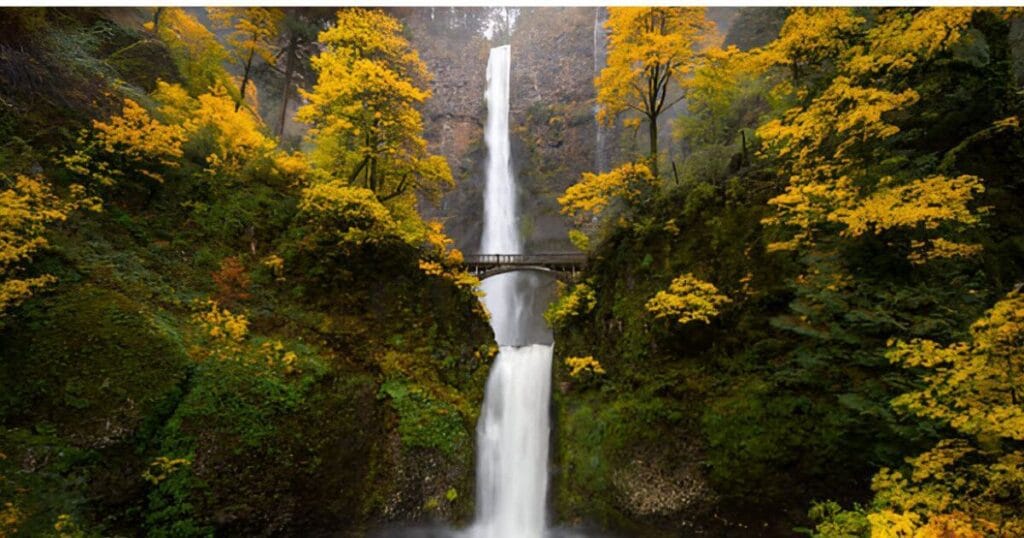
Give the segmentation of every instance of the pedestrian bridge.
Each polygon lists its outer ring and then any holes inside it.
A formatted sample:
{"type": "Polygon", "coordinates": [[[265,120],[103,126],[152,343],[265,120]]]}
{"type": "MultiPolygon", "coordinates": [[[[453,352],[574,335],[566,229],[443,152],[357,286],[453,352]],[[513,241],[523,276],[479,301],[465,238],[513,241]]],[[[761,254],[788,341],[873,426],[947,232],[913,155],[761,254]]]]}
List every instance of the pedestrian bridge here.
{"type": "Polygon", "coordinates": [[[584,268],[587,256],[583,253],[538,253],[536,254],[477,254],[464,256],[464,265],[467,271],[481,279],[512,271],[536,271],[552,273],[557,277],[573,277],[584,268]]]}

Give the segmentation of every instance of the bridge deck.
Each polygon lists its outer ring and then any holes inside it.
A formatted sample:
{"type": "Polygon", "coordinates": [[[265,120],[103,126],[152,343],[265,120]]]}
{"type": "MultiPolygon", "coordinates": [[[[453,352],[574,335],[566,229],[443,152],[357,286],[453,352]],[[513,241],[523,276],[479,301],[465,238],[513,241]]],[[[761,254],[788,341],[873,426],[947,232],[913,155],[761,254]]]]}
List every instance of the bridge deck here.
{"type": "Polygon", "coordinates": [[[483,277],[519,269],[543,269],[558,273],[565,273],[573,275],[584,267],[586,262],[586,255],[582,253],[539,253],[537,254],[477,254],[464,256],[464,264],[470,273],[483,277]]]}

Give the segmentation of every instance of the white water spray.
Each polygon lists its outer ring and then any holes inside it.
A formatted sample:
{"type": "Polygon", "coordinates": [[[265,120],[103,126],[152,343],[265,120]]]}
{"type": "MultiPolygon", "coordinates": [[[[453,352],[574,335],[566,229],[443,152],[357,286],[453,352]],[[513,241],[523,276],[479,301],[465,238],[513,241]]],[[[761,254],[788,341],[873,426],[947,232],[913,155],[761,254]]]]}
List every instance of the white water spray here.
{"type": "MultiPolygon", "coordinates": [[[[519,273],[507,273],[487,279],[482,285],[499,349],[487,383],[484,406],[478,425],[477,518],[469,533],[476,538],[540,538],[545,532],[545,504],[548,476],[550,374],[553,346],[537,344],[525,345],[522,315],[528,300],[519,273]]],[[[481,252],[488,254],[516,254],[522,252],[522,242],[517,228],[516,187],[511,168],[508,122],[511,47],[504,46],[491,49],[487,70],[487,94],[488,116],[485,135],[489,156],[485,192],[484,219],[481,252]]]]}

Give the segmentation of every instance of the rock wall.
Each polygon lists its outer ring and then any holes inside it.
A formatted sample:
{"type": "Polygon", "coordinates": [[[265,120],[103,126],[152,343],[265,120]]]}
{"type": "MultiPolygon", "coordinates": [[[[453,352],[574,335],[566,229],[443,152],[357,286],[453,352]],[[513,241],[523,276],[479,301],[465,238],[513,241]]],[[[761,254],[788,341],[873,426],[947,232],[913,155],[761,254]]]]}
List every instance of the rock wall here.
{"type": "MultiPolygon", "coordinates": [[[[567,222],[559,213],[556,198],[585,171],[593,170],[596,129],[594,117],[594,8],[523,8],[518,11],[512,36],[511,121],[514,168],[520,185],[521,226],[528,252],[572,250],[566,236],[567,222]]],[[[486,120],[485,73],[489,49],[502,43],[489,41],[482,33],[489,13],[479,8],[409,8],[394,11],[405,23],[410,39],[434,75],[432,84],[433,96],[424,109],[425,133],[432,150],[446,156],[458,185],[437,203],[422,201],[421,210],[427,218],[440,218],[460,249],[466,252],[477,252],[481,230],[483,189],[487,154],[482,131],[486,120]]]]}

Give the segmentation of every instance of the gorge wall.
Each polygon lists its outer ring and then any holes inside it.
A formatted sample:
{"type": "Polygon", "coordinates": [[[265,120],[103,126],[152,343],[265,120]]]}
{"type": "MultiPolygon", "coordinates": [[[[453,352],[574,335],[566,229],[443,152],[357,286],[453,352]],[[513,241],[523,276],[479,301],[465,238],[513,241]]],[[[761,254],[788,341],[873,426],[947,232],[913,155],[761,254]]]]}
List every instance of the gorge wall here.
{"type": "MultiPolygon", "coordinates": [[[[520,8],[512,34],[511,123],[514,168],[519,181],[520,227],[527,252],[572,250],[567,238],[566,220],[559,214],[556,198],[585,171],[593,171],[596,128],[594,116],[594,28],[595,8],[520,8]]],[[[457,246],[465,252],[476,252],[480,237],[482,218],[482,195],[486,153],[483,141],[485,71],[487,51],[500,40],[489,41],[482,33],[488,14],[486,9],[410,8],[396,13],[406,25],[411,40],[434,75],[433,96],[424,109],[425,132],[433,150],[447,157],[458,185],[436,204],[426,201],[422,205],[424,216],[443,219],[448,233],[455,238],[457,246]]]]}

